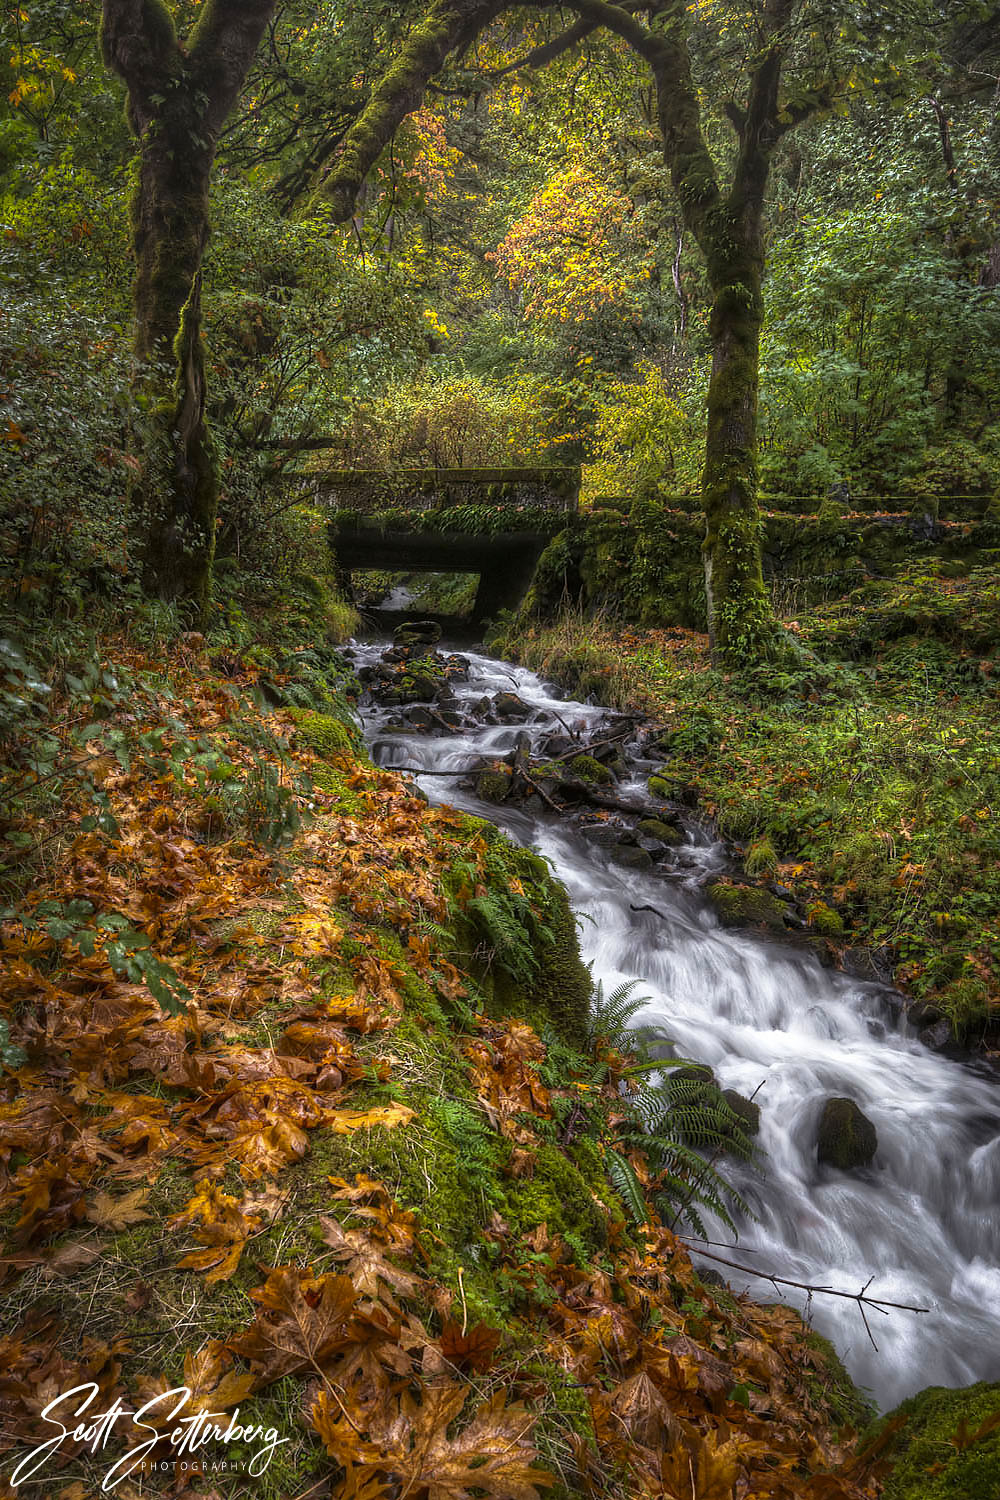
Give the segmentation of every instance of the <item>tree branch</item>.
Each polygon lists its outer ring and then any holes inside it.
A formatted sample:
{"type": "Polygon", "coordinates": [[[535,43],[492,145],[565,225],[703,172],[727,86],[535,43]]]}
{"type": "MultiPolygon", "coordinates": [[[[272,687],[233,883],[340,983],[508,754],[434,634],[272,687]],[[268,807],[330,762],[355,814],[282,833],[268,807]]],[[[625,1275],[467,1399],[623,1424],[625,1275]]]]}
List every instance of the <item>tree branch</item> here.
{"type": "Polygon", "coordinates": [[[489,70],[489,78],[497,79],[524,68],[539,69],[592,34],[597,28],[597,22],[580,20],[576,24],[548,42],[535,48],[523,57],[501,68],[489,70]]]}
{"type": "Polygon", "coordinates": [[[745,1274],[765,1280],[776,1286],[781,1285],[804,1291],[811,1297],[815,1295],[827,1295],[853,1301],[857,1304],[869,1338],[877,1352],[878,1348],[868,1324],[865,1309],[872,1308],[888,1316],[889,1310],[901,1310],[921,1314],[929,1312],[930,1308],[896,1302],[866,1295],[873,1277],[856,1293],[834,1288],[806,1283],[783,1277],[753,1267],[749,1267],[703,1249],[697,1249],[698,1255],[737,1270],[745,1274]]]}
{"type": "Polygon", "coordinates": [[[503,8],[502,0],[440,0],[410,35],[399,56],[376,87],[366,107],[344,137],[339,161],[320,186],[320,194],[327,204],[335,222],[345,222],[351,215],[364,179],[402,121],[420,105],[428,81],[440,70],[449,53],[467,43],[503,8]]]}

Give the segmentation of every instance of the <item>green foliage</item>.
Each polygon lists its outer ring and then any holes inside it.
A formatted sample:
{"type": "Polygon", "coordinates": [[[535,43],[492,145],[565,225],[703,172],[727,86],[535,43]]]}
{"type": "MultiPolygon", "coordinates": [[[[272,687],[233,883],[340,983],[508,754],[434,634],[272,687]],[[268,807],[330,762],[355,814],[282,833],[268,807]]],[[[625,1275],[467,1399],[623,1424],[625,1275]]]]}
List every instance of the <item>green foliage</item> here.
{"type": "Polygon", "coordinates": [[[27,911],[11,906],[0,910],[0,921],[16,922],[25,932],[44,931],[55,944],[71,943],[85,956],[91,956],[99,943],[110,966],[116,975],[133,983],[144,983],[163,1010],[172,1015],[182,1014],[192,995],[171,967],[155,955],[148,933],[136,929],[125,915],[115,912],[96,913],[90,901],[79,899],[67,902],[46,900],[27,911]]]}
{"type": "Polygon", "coordinates": [[[667,1224],[683,1219],[701,1236],[706,1234],[702,1211],[711,1212],[735,1233],[734,1212],[749,1213],[746,1203],[714,1167],[718,1156],[724,1153],[750,1160],[754,1148],[744,1126],[712,1079],[711,1071],[684,1059],[664,1055],[670,1043],[661,1031],[632,1024],[647,1002],[633,994],[637,982],[624,983],[606,996],[600,983],[595,989],[587,1042],[598,1060],[594,1070],[595,1083],[606,1076],[609,1054],[624,1057],[626,1063],[619,1069],[621,1118],[608,1130],[607,1171],[632,1220],[641,1224],[649,1218],[642,1187],[627,1153],[639,1153],[645,1160],[652,1178],[651,1200],[667,1224]]]}
{"type": "Polygon", "coordinates": [[[982,1383],[958,1390],[930,1387],[891,1412],[873,1433],[899,1416],[905,1418],[905,1425],[892,1439],[886,1455],[894,1465],[882,1489],[886,1500],[963,1500],[994,1495],[1000,1485],[1000,1386],[982,1383]]]}
{"type": "Polygon", "coordinates": [[[379,469],[388,473],[401,466],[431,468],[518,466],[539,462],[543,446],[540,425],[530,404],[516,388],[475,376],[432,370],[420,379],[395,385],[369,406],[356,406],[343,436],[344,456],[357,467],[379,469]]]}

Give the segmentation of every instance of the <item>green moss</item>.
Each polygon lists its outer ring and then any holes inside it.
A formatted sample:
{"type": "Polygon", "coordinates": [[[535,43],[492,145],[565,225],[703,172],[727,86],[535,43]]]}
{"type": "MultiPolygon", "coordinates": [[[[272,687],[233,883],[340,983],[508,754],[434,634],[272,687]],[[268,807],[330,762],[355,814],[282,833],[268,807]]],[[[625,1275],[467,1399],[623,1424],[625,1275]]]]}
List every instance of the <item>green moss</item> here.
{"type": "Polygon", "coordinates": [[[506,1194],[506,1216],[515,1234],[526,1235],[544,1222],[551,1234],[560,1234],[583,1262],[606,1246],[608,1237],[608,1217],[595,1201],[580,1171],[556,1145],[544,1145],[536,1151],[533,1176],[510,1182],[506,1194]]]}
{"type": "Polygon", "coordinates": [[[817,901],[808,908],[808,920],[813,930],[821,936],[832,938],[839,938],[844,936],[845,926],[843,919],[837,911],[822,901],[817,901]]]}
{"type": "Polygon", "coordinates": [[[646,837],[655,839],[664,844],[675,846],[681,844],[684,838],[683,833],[675,826],[657,818],[648,818],[640,821],[637,825],[637,832],[646,837]]]}
{"type": "Polygon", "coordinates": [[[723,881],[717,881],[708,888],[707,894],[722,926],[727,927],[763,926],[775,930],[785,930],[787,905],[779,898],[758,886],[738,885],[723,881]]]}
{"type": "Polygon", "coordinates": [[[340,715],[325,714],[303,709],[293,709],[289,712],[297,725],[300,739],[325,759],[333,761],[357,757],[363,754],[361,734],[357,725],[346,710],[340,715]]]}
{"type": "Polygon", "coordinates": [[[510,770],[486,770],[479,773],[476,779],[475,787],[476,795],[483,801],[495,804],[502,803],[510,793],[512,782],[512,776],[510,770]]]}
{"type": "Polygon", "coordinates": [[[567,766],[568,771],[577,779],[600,785],[606,785],[613,784],[615,779],[613,773],[593,756],[583,754],[575,757],[567,766]]]}
{"type": "Polygon", "coordinates": [[[777,867],[778,858],[773,845],[769,839],[765,838],[751,844],[744,857],[744,867],[748,876],[752,879],[773,875],[777,867]]]}
{"type": "Polygon", "coordinates": [[[851,1379],[833,1345],[821,1335],[810,1330],[806,1336],[806,1343],[820,1358],[819,1368],[805,1371],[805,1383],[813,1401],[825,1408],[831,1422],[837,1428],[850,1427],[859,1432],[871,1421],[875,1413],[875,1407],[870,1399],[851,1379]]]}
{"type": "Polygon", "coordinates": [[[883,1500],[991,1500],[1000,1493],[1000,1425],[978,1440],[970,1441],[982,1424],[1000,1413],[1000,1385],[983,1382],[960,1390],[930,1387],[902,1404],[875,1431],[898,1416],[906,1418],[906,1424],[892,1442],[886,1455],[894,1465],[883,1489],[883,1500]]]}

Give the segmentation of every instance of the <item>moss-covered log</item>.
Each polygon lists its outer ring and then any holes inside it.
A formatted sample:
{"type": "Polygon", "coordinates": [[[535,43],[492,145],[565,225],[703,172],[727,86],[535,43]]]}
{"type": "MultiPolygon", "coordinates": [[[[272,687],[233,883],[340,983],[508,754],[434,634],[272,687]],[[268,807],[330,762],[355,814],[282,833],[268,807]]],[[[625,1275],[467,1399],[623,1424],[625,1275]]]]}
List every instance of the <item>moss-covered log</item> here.
{"type": "Polygon", "coordinates": [[[139,162],[132,207],[133,242],[136,260],[134,296],[137,381],[142,400],[155,419],[155,433],[135,495],[146,587],[166,597],[189,601],[201,615],[209,597],[219,485],[215,453],[205,413],[206,383],[201,321],[201,267],[209,235],[209,184],[219,133],[237,98],[276,0],[208,0],[191,35],[182,44],[164,0],[103,0],[102,39],[105,60],[127,85],[129,122],[139,142],[139,162]]]}

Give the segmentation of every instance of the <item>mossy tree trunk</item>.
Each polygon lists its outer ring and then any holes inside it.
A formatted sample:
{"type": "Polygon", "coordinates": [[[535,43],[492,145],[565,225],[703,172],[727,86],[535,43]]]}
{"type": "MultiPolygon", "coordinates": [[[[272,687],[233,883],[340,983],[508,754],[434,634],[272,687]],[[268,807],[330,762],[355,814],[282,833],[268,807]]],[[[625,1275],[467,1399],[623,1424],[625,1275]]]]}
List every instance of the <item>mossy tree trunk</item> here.
{"type": "Polygon", "coordinates": [[[131,212],[136,263],[134,293],[137,396],[154,418],[154,437],[146,454],[136,496],[145,587],[163,597],[186,602],[201,617],[209,599],[219,492],[218,466],[206,414],[206,373],[201,314],[201,273],[210,228],[209,203],[210,178],[220,131],[237,99],[276,0],[206,0],[196,27],[183,44],[163,0],[103,0],[102,41],[106,63],[124,80],[128,93],[128,118],[139,143],[138,173],[131,212]]]}
{"type": "Polygon", "coordinates": [[[771,160],[780,136],[808,112],[780,111],[779,85],[794,0],[764,0],[758,13],[762,46],[748,80],[745,107],[732,101],[725,110],[738,138],[738,151],[729,189],[724,192],[703,133],[698,93],[691,75],[687,41],[688,13],[679,11],[651,37],[647,53],[655,76],[664,152],[685,221],[704,255],[712,300],[710,326],[712,366],[707,402],[706,445],[701,487],[706,526],[703,550],[709,635],[714,659],[725,665],[739,665],[779,654],[782,638],[763,580],[761,554],[762,526],[758,502],[757,424],[764,259],[764,202],[771,160]]]}

